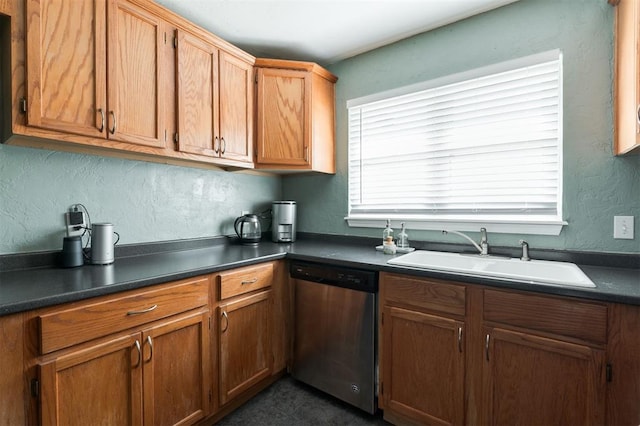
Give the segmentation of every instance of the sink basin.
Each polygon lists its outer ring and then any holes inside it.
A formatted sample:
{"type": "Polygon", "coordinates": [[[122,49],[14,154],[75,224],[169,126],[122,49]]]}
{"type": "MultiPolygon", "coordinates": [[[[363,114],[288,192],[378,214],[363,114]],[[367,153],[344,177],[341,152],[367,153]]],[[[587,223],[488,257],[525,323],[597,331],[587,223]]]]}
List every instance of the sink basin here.
{"type": "Polygon", "coordinates": [[[407,254],[390,259],[387,263],[397,265],[437,271],[460,273],[468,275],[514,280],[537,284],[546,284],[585,287],[596,287],[594,283],[585,275],[579,267],[572,263],[540,260],[522,261],[517,258],[506,258],[431,251],[418,250],[407,254]]]}

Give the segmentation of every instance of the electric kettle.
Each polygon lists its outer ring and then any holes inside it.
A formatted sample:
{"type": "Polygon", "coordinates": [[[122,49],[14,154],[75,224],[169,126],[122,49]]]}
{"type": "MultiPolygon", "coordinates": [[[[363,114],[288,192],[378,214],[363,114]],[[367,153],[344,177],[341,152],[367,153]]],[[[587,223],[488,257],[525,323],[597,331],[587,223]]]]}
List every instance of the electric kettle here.
{"type": "Polygon", "coordinates": [[[247,214],[235,219],[234,226],[235,231],[239,238],[241,243],[247,245],[257,245],[261,238],[261,226],[257,215],[253,214],[247,214]]]}

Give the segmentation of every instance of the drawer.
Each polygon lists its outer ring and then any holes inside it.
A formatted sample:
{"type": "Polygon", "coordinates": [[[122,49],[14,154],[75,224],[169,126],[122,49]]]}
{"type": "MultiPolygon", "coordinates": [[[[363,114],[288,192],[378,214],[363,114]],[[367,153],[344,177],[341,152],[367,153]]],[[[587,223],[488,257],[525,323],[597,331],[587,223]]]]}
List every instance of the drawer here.
{"type": "Polygon", "coordinates": [[[124,296],[110,296],[97,302],[90,301],[74,303],[71,307],[38,316],[40,332],[40,349],[43,354],[141,325],[146,323],[203,306],[208,304],[208,295],[209,277],[199,277],[154,289],[131,292],[124,296]]]}
{"type": "Polygon", "coordinates": [[[466,287],[462,284],[457,284],[447,281],[429,278],[422,278],[386,273],[381,273],[380,278],[384,300],[383,303],[393,302],[434,311],[463,316],[465,315],[466,291],[466,287]]]}
{"type": "Polygon", "coordinates": [[[267,263],[265,264],[255,265],[220,273],[217,277],[219,289],[219,294],[221,300],[271,286],[273,278],[273,263],[267,263]]]}
{"type": "Polygon", "coordinates": [[[492,290],[485,289],[484,294],[484,320],[502,324],[530,329],[602,344],[607,342],[607,306],[603,304],[592,303],[576,300],[492,290]]]}

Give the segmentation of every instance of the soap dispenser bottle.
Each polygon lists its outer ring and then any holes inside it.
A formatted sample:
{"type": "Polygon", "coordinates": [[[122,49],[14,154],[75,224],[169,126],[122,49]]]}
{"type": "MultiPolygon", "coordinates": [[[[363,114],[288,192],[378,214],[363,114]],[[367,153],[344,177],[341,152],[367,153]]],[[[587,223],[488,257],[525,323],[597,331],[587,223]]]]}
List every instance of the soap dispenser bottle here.
{"type": "Polygon", "coordinates": [[[383,245],[388,241],[389,237],[393,240],[393,229],[391,229],[390,224],[390,219],[387,219],[385,228],[383,231],[382,237],[382,241],[383,245]]]}
{"type": "Polygon", "coordinates": [[[409,248],[409,243],[408,236],[405,230],[405,222],[401,223],[401,228],[400,232],[397,237],[397,247],[400,248],[409,248]]]}

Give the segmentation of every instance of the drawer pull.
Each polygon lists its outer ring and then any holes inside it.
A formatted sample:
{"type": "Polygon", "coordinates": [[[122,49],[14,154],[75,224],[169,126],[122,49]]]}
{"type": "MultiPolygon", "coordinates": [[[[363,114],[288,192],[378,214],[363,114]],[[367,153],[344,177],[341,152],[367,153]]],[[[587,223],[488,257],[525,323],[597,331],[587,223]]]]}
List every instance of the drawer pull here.
{"type": "Polygon", "coordinates": [[[226,311],[223,311],[222,313],[222,317],[226,318],[224,319],[226,320],[224,330],[223,328],[222,333],[226,332],[228,328],[229,324],[229,320],[226,311]]]}
{"type": "Polygon", "coordinates": [[[241,285],[247,285],[256,283],[258,280],[258,278],[257,277],[250,280],[246,280],[241,282],[241,285]]]}
{"type": "Polygon", "coordinates": [[[463,335],[462,327],[458,327],[458,348],[460,353],[462,353],[462,333],[463,335]]]}
{"type": "Polygon", "coordinates": [[[148,359],[145,360],[145,364],[146,363],[150,362],[153,356],[153,345],[152,341],[151,336],[147,336],[146,342],[149,346],[150,351],[150,355],[148,359]]]}
{"type": "Polygon", "coordinates": [[[137,315],[146,313],[154,310],[159,306],[156,304],[146,309],[135,311],[129,311],[128,310],[127,315],[137,315]]]}
{"type": "Polygon", "coordinates": [[[136,349],[138,353],[138,359],[137,363],[132,367],[135,368],[136,368],[140,366],[142,359],[142,354],[140,342],[136,339],[135,344],[136,349]]]}

